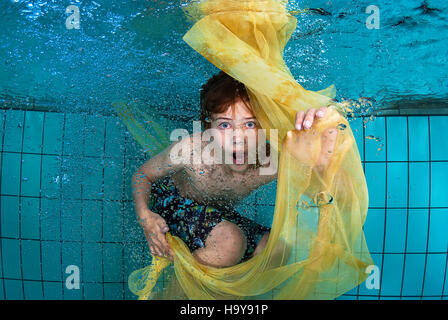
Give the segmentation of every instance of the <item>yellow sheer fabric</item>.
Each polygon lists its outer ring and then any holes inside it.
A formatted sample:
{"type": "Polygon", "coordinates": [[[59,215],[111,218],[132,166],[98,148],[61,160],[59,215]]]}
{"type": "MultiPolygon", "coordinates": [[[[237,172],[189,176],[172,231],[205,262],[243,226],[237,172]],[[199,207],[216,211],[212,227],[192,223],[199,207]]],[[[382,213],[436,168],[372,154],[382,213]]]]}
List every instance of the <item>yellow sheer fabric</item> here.
{"type": "Polygon", "coordinates": [[[154,296],[150,296],[164,268],[171,264],[167,259],[154,257],[151,265],[132,273],[129,278],[129,288],[141,299],[155,298],[172,299],[178,298],[205,299],[333,299],[358,285],[366,279],[366,266],[373,264],[365,240],[362,228],[368,210],[368,192],[357,146],[349,124],[345,117],[344,106],[332,102],[335,91],[333,86],[318,92],[306,90],[295,81],[283,59],[283,50],[296,26],[297,20],[286,11],[286,1],[209,0],[190,3],[186,10],[187,15],[196,22],[183,38],[191,47],[220,69],[246,85],[255,115],[264,129],[278,129],[279,166],[275,208],[271,233],[266,248],[252,259],[231,267],[215,268],[202,265],[196,261],[183,241],[167,233],[167,239],[175,254],[169,285],[154,296]],[[325,117],[316,121],[310,130],[294,131],[294,122],[296,111],[335,105],[329,108],[325,117]],[[322,133],[329,128],[337,130],[336,145],[326,169],[320,174],[315,166],[321,151],[322,133]]]}

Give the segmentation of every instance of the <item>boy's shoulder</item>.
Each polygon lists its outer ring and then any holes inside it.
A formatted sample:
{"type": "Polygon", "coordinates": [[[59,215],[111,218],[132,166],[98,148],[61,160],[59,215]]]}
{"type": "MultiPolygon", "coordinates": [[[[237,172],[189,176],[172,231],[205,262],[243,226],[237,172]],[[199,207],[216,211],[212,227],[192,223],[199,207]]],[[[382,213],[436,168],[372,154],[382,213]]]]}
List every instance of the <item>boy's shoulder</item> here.
{"type": "Polygon", "coordinates": [[[200,132],[191,134],[185,135],[180,139],[172,143],[169,148],[169,155],[170,159],[173,163],[182,164],[185,166],[189,166],[202,164],[202,160],[203,155],[202,151],[206,143],[207,142],[202,141],[202,136],[200,132]]]}

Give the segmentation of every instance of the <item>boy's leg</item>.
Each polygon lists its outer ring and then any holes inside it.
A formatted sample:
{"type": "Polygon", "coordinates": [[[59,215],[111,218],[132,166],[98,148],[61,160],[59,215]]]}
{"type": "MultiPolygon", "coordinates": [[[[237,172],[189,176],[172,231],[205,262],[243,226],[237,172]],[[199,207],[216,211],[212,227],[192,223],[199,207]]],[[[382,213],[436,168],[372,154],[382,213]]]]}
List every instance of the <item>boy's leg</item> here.
{"type": "Polygon", "coordinates": [[[246,251],[247,241],[243,231],[234,223],[225,220],[218,223],[210,232],[205,241],[204,247],[196,249],[193,253],[193,255],[200,263],[215,267],[225,267],[237,264],[241,259],[246,251]]]}
{"type": "MultiPolygon", "coordinates": [[[[270,266],[273,267],[277,267],[285,264],[289,259],[291,253],[291,249],[284,241],[280,240],[279,241],[276,246],[273,250],[271,257],[270,266]]],[[[261,239],[257,245],[256,248],[250,257],[253,257],[258,254],[266,247],[269,237],[269,232],[264,233],[261,239]]]]}
{"type": "Polygon", "coordinates": [[[262,251],[265,247],[267,243],[269,236],[269,234],[271,233],[268,232],[264,233],[261,239],[257,245],[254,251],[251,256],[252,257],[256,255],[262,251]]]}

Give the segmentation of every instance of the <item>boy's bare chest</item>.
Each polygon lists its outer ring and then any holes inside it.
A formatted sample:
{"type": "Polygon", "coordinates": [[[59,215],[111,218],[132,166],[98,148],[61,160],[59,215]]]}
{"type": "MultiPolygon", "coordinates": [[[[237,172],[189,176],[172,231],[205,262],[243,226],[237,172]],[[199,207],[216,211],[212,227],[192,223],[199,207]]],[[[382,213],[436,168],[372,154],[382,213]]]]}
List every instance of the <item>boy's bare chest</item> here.
{"type": "Polygon", "coordinates": [[[222,166],[217,165],[215,166],[202,166],[186,168],[183,172],[176,173],[175,181],[179,189],[182,194],[199,202],[214,205],[232,205],[247,196],[255,189],[261,185],[258,181],[256,176],[251,170],[243,175],[234,176],[227,173],[222,166]]]}

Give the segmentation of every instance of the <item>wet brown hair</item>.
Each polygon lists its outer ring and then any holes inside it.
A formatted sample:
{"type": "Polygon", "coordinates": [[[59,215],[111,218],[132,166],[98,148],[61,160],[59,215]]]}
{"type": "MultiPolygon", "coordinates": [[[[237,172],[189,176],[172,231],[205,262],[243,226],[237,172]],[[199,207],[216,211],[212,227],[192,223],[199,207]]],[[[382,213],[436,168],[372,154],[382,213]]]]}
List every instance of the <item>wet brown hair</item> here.
{"type": "MultiPolygon", "coordinates": [[[[200,98],[200,120],[205,130],[206,129],[210,128],[210,124],[209,120],[212,114],[225,112],[229,106],[233,105],[240,98],[251,111],[252,109],[245,85],[232,77],[221,70],[221,71],[214,75],[201,87],[200,98]]],[[[270,154],[270,145],[268,142],[266,152],[268,157],[270,154]]],[[[257,156],[257,161],[256,168],[260,166],[259,160],[257,156]]]]}
{"type": "Polygon", "coordinates": [[[210,128],[210,123],[206,120],[209,120],[212,114],[225,112],[228,107],[233,104],[240,98],[250,109],[249,99],[245,85],[221,70],[221,71],[214,75],[201,87],[200,98],[200,119],[205,129],[210,128]]]}

